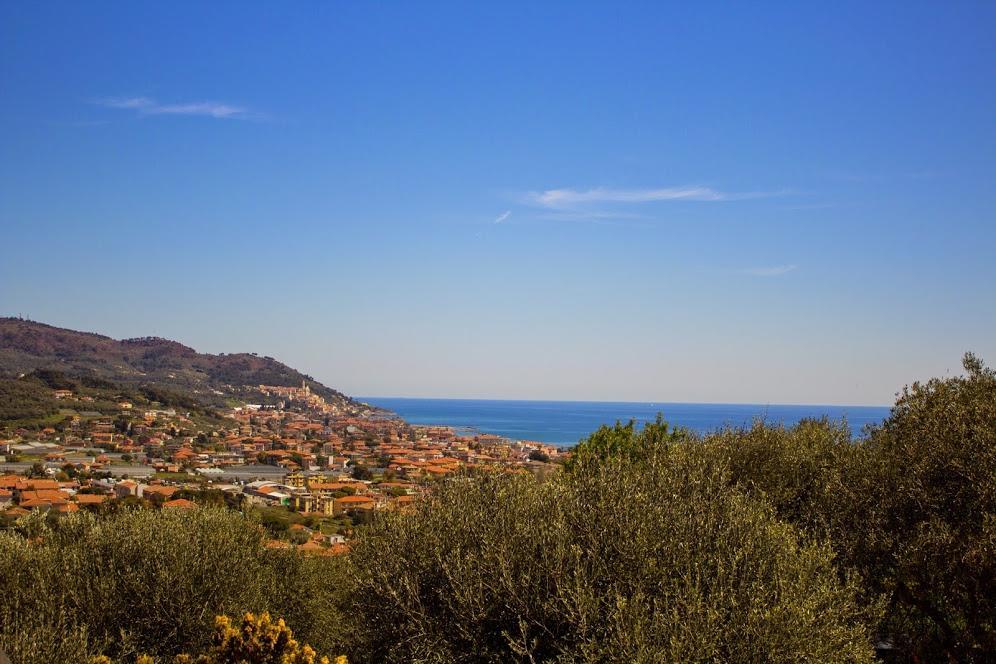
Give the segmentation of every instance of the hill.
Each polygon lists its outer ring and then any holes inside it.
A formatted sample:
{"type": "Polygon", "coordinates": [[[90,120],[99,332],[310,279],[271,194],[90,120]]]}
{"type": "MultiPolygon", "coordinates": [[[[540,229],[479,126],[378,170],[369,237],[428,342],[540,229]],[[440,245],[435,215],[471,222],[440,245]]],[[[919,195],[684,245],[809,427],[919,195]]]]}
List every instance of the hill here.
{"type": "Polygon", "coordinates": [[[262,401],[266,399],[258,390],[258,385],[295,386],[307,385],[330,404],[347,411],[360,408],[360,404],[345,395],[274,359],[250,353],[214,354],[200,353],[176,341],[155,337],[118,340],[99,334],[71,330],[16,318],[0,318],[0,377],[9,379],[41,370],[54,371],[69,377],[108,381],[124,386],[152,388],[182,394],[206,406],[221,406],[233,399],[262,401]]]}

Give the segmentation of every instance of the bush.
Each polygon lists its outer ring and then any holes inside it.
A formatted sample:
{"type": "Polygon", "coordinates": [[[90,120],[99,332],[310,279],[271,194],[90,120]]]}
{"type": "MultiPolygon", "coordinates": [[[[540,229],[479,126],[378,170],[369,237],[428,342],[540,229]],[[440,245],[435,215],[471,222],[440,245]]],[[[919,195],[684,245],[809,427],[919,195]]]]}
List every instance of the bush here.
{"type": "MultiPolygon", "coordinates": [[[[247,613],[238,627],[233,627],[228,616],[217,616],[215,623],[214,643],[208,652],[195,657],[183,654],[175,659],[176,664],[332,664],[327,656],[318,656],[314,649],[297,641],[282,618],[274,622],[266,612],[258,617],[247,613]]],[[[335,664],[346,664],[345,657],[338,657],[335,664]]]]}
{"type": "Polygon", "coordinates": [[[867,578],[871,589],[887,594],[890,610],[882,627],[922,661],[991,661],[996,649],[996,374],[970,353],[964,360],[966,376],[913,384],[902,392],[888,420],[872,433],[866,446],[864,472],[852,494],[862,518],[853,523],[854,538],[840,554],[867,578]]]}
{"type": "Polygon", "coordinates": [[[634,661],[871,661],[866,615],[854,601],[855,587],[838,581],[826,546],[801,544],[793,527],[777,521],[770,507],[730,486],[727,469],[694,447],[673,445],[669,436],[654,439],[639,455],[579,455],[569,473],[544,483],[527,476],[485,476],[447,482],[413,514],[393,516],[379,522],[351,555],[354,584],[346,614],[356,621],[356,639],[349,651],[373,661],[634,661]]]}
{"type": "Polygon", "coordinates": [[[205,649],[211,638],[210,615],[268,611],[285,615],[301,636],[314,644],[330,644],[333,606],[328,594],[340,585],[328,575],[333,562],[325,559],[327,570],[317,562],[301,560],[296,553],[265,549],[261,527],[236,512],[212,509],[191,510],[129,510],[102,519],[81,512],[59,520],[53,529],[36,522],[28,523],[35,537],[30,543],[17,534],[0,534],[0,641],[15,664],[81,662],[85,655],[106,654],[115,659],[132,659],[138,652],[160,657],[205,649]]]}
{"type": "Polygon", "coordinates": [[[814,539],[823,540],[837,535],[835,529],[841,525],[841,514],[851,502],[852,470],[859,461],[861,449],[852,438],[848,424],[819,420],[804,420],[794,427],[772,426],[760,421],[745,429],[726,429],[705,437],[702,443],[707,453],[714,455],[728,468],[730,481],[750,494],[764,499],[773,507],[778,518],[797,526],[814,539]]]}
{"type": "Polygon", "coordinates": [[[0,614],[0,649],[5,650],[14,664],[73,663],[84,662],[101,651],[104,644],[101,640],[91,638],[85,626],[79,624],[65,612],[57,599],[64,587],[64,574],[58,552],[50,548],[33,545],[20,535],[10,532],[0,532],[0,614]]]}
{"type": "Polygon", "coordinates": [[[52,391],[39,380],[29,377],[18,379],[6,379],[0,378],[0,422],[33,419],[39,419],[51,416],[58,412],[58,403],[52,395],[52,391]]]}

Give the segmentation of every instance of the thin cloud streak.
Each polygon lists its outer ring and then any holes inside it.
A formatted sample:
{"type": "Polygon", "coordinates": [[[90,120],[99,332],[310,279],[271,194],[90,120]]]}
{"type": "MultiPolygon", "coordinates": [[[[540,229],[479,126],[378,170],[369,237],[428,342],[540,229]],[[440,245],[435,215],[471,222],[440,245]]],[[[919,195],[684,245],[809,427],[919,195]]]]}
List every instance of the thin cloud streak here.
{"type": "Polygon", "coordinates": [[[592,203],[644,203],[666,201],[691,201],[708,202],[741,200],[786,195],[787,191],[733,193],[719,191],[710,187],[698,186],[684,186],[646,189],[614,189],[601,187],[585,190],[579,190],[567,188],[546,190],[539,192],[530,192],[524,197],[527,203],[550,209],[562,209],[582,206],[592,203]]]}
{"type": "Polygon", "coordinates": [[[760,277],[776,277],[781,276],[796,270],[798,266],[794,264],[772,266],[766,267],[750,268],[742,270],[743,274],[760,277]]]}
{"type": "Polygon", "coordinates": [[[94,102],[99,105],[105,106],[109,108],[124,109],[145,109],[155,106],[155,102],[151,99],[144,97],[134,97],[132,98],[115,98],[105,99],[94,102]]]}
{"type": "Polygon", "coordinates": [[[494,220],[493,224],[499,224],[507,220],[512,214],[512,210],[507,210],[501,214],[496,218],[494,220]]]}
{"type": "Polygon", "coordinates": [[[219,119],[250,119],[259,116],[242,107],[224,103],[208,101],[171,104],[161,104],[154,99],[146,97],[129,97],[127,98],[111,98],[99,100],[93,103],[108,108],[135,111],[141,115],[180,115],[209,117],[219,119]]]}

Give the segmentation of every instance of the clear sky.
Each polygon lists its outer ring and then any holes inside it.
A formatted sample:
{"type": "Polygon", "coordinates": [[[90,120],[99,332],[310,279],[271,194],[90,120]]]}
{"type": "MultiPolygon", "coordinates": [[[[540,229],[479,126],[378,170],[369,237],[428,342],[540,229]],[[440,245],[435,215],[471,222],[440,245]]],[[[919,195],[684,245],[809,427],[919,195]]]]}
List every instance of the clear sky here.
{"type": "Polygon", "coordinates": [[[191,3],[175,2],[7,2],[0,4],[0,313],[121,337],[159,334],[209,352],[253,351],[276,357],[347,393],[366,395],[784,403],[886,404],[905,382],[956,371],[965,350],[996,360],[996,2],[680,3],[191,3]]]}

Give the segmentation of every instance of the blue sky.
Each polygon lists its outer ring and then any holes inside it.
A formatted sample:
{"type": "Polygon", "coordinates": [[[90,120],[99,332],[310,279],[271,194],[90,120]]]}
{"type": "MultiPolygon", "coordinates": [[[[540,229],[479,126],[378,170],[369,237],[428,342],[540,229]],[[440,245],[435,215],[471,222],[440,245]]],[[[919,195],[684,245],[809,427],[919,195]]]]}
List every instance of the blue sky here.
{"type": "Polygon", "coordinates": [[[123,337],[156,334],[211,352],[252,351],[272,355],[348,393],[372,395],[787,403],[885,404],[904,383],[956,370],[965,349],[996,361],[996,8],[993,3],[616,3],[63,3],[4,3],[0,8],[0,217],[0,313],[123,337]]]}

